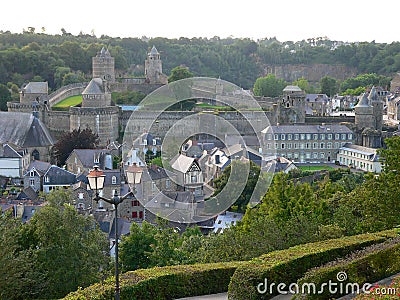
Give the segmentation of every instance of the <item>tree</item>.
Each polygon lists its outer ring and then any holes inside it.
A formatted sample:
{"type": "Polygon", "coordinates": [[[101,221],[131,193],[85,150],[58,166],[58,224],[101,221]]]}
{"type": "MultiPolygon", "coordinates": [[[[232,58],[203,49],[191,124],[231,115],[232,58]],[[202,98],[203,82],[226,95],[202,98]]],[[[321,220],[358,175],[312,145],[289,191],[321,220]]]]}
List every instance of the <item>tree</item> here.
{"type": "Polygon", "coordinates": [[[321,92],[321,93],[326,94],[330,97],[334,96],[338,91],[338,84],[336,79],[329,76],[325,76],[320,80],[321,92]]]}
{"type": "Polygon", "coordinates": [[[11,101],[11,93],[5,84],[0,84],[0,110],[2,111],[6,111],[8,110],[7,106],[7,102],[11,101]]]}
{"type": "Polygon", "coordinates": [[[179,80],[192,77],[195,75],[191,72],[190,72],[188,67],[182,66],[178,66],[174,68],[173,68],[169,77],[168,78],[168,82],[170,83],[179,80]]]}
{"type": "Polygon", "coordinates": [[[313,87],[309,85],[309,84],[308,80],[303,77],[302,77],[297,80],[295,80],[292,84],[299,87],[299,88],[307,93],[313,93],[315,92],[313,87]]]}
{"type": "Polygon", "coordinates": [[[57,164],[60,166],[64,165],[66,160],[70,154],[74,149],[94,149],[98,145],[99,141],[98,135],[93,133],[91,129],[89,128],[82,130],[80,128],[72,131],[73,132],[68,132],[62,135],[53,148],[53,158],[57,164]]]}
{"type": "Polygon", "coordinates": [[[52,192],[54,198],[60,198],[43,207],[37,212],[33,216],[29,223],[24,229],[26,232],[25,236],[30,238],[27,243],[28,249],[34,249],[37,259],[35,263],[35,267],[45,278],[46,287],[42,292],[41,297],[52,298],[59,298],[64,296],[68,293],[75,290],[80,286],[85,287],[97,281],[101,278],[101,274],[100,270],[107,268],[110,259],[107,257],[108,249],[108,243],[106,235],[101,231],[93,217],[80,215],[74,207],[68,204],[58,205],[63,202],[64,193],[56,190],[52,192]]]}
{"type": "Polygon", "coordinates": [[[255,96],[276,97],[277,97],[282,94],[283,89],[284,89],[287,84],[283,79],[278,79],[272,74],[266,75],[268,76],[257,78],[257,79],[254,84],[253,91],[255,96]]]}

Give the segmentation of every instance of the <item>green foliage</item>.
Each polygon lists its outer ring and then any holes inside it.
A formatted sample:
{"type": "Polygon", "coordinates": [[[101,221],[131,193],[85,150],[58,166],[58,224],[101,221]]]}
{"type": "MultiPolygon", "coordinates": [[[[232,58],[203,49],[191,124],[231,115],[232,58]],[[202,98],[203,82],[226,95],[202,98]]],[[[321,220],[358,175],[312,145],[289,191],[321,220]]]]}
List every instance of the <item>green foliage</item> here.
{"type": "Polygon", "coordinates": [[[299,88],[307,93],[312,94],[310,93],[315,93],[315,91],[314,87],[310,86],[308,80],[303,77],[299,78],[301,79],[296,80],[291,84],[299,87],[299,88]]]}
{"type": "Polygon", "coordinates": [[[6,111],[8,110],[7,106],[7,102],[11,101],[11,93],[6,85],[2,84],[0,84],[0,110],[2,111],[6,111]]]}
{"type": "MultiPolygon", "coordinates": [[[[343,81],[340,85],[341,92],[342,91],[350,90],[357,91],[361,91],[362,89],[363,88],[375,86],[381,86],[385,88],[389,88],[390,82],[390,77],[387,77],[382,75],[378,75],[374,73],[370,73],[366,74],[362,74],[355,77],[349,78],[343,81]]],[[[356,94],[354,95],[360,95],[360,93],[356,94]]]]}
{"type": "Polygon", "coordinates": [[[281,95],[284,88],[287,86],[287,82],[286,82],[282,79],[277,79],[274,75],[270,74],[266,76],[258,78],[257,79],[254,84],[253,91],[255,96],[276,97],[281,95]]]}
{"type": "Polygon", "coordinates": [[[106,271],[109,259],[107,256],[108,248],[107,236],[99,230],[93,217],[86,217],[78,214],[75,208],[65,203],[71,201],[71,196],[65,190],[58,190],[50,193],[48,197],[49,203],[36,211],[29,223],[22,224],[20,220],[14,218],[7,214],[0,214],[0,242],[8,246],[0,248],[0,276],[2,280],[0,284],[0,299],[30,299],[34,298],[47,299],[60,298],[81,286],[85,287],[99,280],[103,275],[100,270],[106,271]]]}
{"type": "Polygon", "coordinates": [[[283,283],[287,286],[301,277],[308,269],[321,265],[330,261],[335,258],[343,257],[354,251],[373,244],[380,243],[391,237],[398,236],[393,230],[374,234],[367,234],[330,240],[325,241],[300,245],[284,250],[271,252],[261,256],[237,268],[229,283],[228,297],[234,299],[270,299],[275,294],[259,294],[256,289],[257,285],[264,282],[267,277],[268,282],[283,283]]]}
{"type": "MultiPolygon", "coordinates": [[[[143,269],[125,273],[121,275],[121,299],[143,300],[166,299],[175,299],[185,297],[217,293],[225,292],[228,287],[229,281],[236,268],[244,263],[241,262],[231,262],[229,263],[202,264],[174,266],[158,268],[143,269]]],[[[113,280],[108,280],[104,282],[95,284],[87,288],[79,290],[68,295],[64,299],[72,300],[85,299],[93,299],[104,300],[113,298],[114,291],[113,280]]]]}
{"type": "Polygon", "coordinates": [[[137,105],[144,99],[146,95],[141,92],[131,91],[127,91],[123,92],[113,92],[112,95],[112,100],[117,104],[137,105]]]}
{"type": "Polygon", "coordinates": [[[182,66],[177,66],[171,70],[171,73],[169,77],[168,78],[168,82],[170,83],[179,80],[187,78],[190,78],[194,76],[192,72],[189,71],[189,68],[182,66]]]}
{"type": "Polygon", "coordinates": [[[358,87],[354,89],[347,89],[343,92],[340,94],[343,96],[347,95],[358,96],[365,92],[367,88],[359,86],[361,87],[358,87]]]}
{"type": "MultiPolygon", "coordinates": [[[[298,282],[299,287],[304,283],[314,283],[319,291],[322,284],[330,281],[339,283],[336,278],[339,272],[345,272],[347,276],[347,280],[342,284],[351,283],[357,283],[361,289],[365,283],[373,283],[397,273],[400,272],[400,262],[398,258],[400,254],[400,249],[399,238],[379,244],[370,246],[361,251],[353,253],[343,260],[336,261],[315,269],[308,271],[298,282]]],[[[330,299],[333,297],[338,298],[348,293],[340,293],[340,289],[334,294],[325,287],[324,293],[316,294],[311,293],[300,299],[330,299]]]]}
{"type": "Polygon", "coordinates": [[[157,156],[159,157],[152,158],[149,162],[150,165],[154,165],[153,164],[163,168],[163,164],[161,156],[157,156]]]}
{"type": "Polygon", "coordinates": [[[88,128],[81,130],[80,128],[71,132],[68,132],[62,135],[53,148],[53,158],[57,163],[60,166],[64,165],[66,160],[70,154],[74,149],[91,149],[95,148],[98,144],[99,140],[97,134],[94,134],[90,128],[88,128]]]}
{"type": "Polygon", "coordinates": [[[328,95],[330,97],[334,96],[338,91],[339,90],[338,85],[338,83],[336,79],[329,76],[322,77],[320,81],[321,93],[328,95]]]}

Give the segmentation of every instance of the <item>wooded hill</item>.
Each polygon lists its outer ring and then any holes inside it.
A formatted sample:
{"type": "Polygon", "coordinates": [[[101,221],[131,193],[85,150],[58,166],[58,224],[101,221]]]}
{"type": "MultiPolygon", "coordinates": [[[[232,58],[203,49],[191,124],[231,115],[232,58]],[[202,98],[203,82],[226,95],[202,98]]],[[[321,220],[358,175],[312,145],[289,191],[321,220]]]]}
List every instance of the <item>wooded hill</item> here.
{"type": "Polygon", "coordinates": [[[124,38],[104,36],[98,37],[87,34],[72,35],[64,30],[61,35],[52,35],[37,33],[33,30],[20,33],[0,32],[0,83],[8,84],[10,89],[12,83],[18,86],[29,80],[47,80],[52,90],[69,83],[80,81],[91,74],[91,58],[104,46],[108,47],[115,60],[116,69],[124,76],[143,76],[143,67],[146,54],[154,44],[160,52],[163,63],[164,74],[170,75],[171,69],[179,65],[185,65],[197,76],[220,77],[245,88],[251,88],[258,77],[264,76],[269,67],[282,65],[312,65],[316,64],[343,65],[354,69],[358,73],[374,73],[389,76],[400,69],[400,41],[389,44],[372,42],[350,43],[331,41],[325,38],[316,38],[295,42],[289,41],[281,42],[274,38],[255,41],[250,39],[228,38],[182,38],[178,39],[156,38],[124,38]]]}

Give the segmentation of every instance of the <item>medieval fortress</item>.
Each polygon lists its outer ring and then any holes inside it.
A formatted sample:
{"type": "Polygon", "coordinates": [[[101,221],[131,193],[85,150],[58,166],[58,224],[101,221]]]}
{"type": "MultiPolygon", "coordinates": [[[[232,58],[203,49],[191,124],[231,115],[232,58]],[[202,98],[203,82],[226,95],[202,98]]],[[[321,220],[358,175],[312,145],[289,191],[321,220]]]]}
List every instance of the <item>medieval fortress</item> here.
{"type": "MultiPolygon", "coordinates": [[[[47,127],[55,138],[59,137],[62,133],[80,128],[90,128],[100,136],[100,146],[104,146],[116,140],[124,130],[133,111],[123,110],[111,101],[111,92],[136,91],[148,94],[167,83],[167,77],[162,71],[162,63],[160,54],[154,45],[147,55],[145,62],[145,78],[116,78],[115,74],[114,59],[106,48],[102,48],[92,60],[92,80],[88,83],[81,83],[65,86],[48,95],[47,82],[31,82],[22,89],[19,102],[8,102],[8,112],[33,112],[47,127]],[[53,108],[54,105],[67,98],[76,95],[82,95],[83,100],[81,105],[70,107],[68,111],[60,111],[53,108]]],[[[283,97],[271,99],[272,98],[255,97],[264,111],[244,110],[240,114],[234,111],[218,112],[218,115],[234,125],[242,135],[250,135],[255,133],[247,120],[261,120],[261,113],[266,115],[271,125],[288,124],[304,124],[308,125],[341,123],[346,125],[354,132],[356,144],[368,147],[380,147],[382,143],[382,128],[383,100],[372,90],[368,97],[364,96],[355,108],[355,117],[343,116],[337,117],[325,116],[311,117],[305,115],[306,95],[302,90],[290,89],[283,92],[283,97]]],[[[162,138],[171,126],[186,116],[197,113],[193,111],[166,111],[156,118],[156,113],[146,111],[140,117],[145,125],[145,120],[158,120],[152,128],[152,133],[162,138]]],[[[222,91],[214,91],[214,95],[230,97],[222,91]]],[[[140,119],[135,129],[138,133],[142,131],[140,119]]]]}

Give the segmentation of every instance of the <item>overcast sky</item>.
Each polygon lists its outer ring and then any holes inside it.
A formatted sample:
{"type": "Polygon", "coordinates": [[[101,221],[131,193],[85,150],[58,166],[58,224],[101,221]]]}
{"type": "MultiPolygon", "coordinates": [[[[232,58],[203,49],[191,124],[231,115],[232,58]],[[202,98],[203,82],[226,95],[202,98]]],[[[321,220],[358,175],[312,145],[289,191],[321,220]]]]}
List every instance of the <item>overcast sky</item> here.
{"type": "Polygon", "coordinates": [[[65,1],[49,0],[14,0],[2,2],[0,10],[0,31],[20,32],[29,26],[36,28],[36,32],[40,32],[43,26],[48,34],[59,34],[61,28],[75,35],[81,31],[89,34],[93,31],[98,37],[103,34],[115,37],[166,37],[170,38],[189,37],[207,37],[220,36],[247,37],[255,39],[274,37],[281,41],[296,41],[313,37],[327,37],[332,40],[350,41],[366,41],[387,42],[400,41],[400,32],[397,19],[400,8],[400,0],[336,0],[332,1],[316,0],[246,0],[242,1],[210,0],[193,1],[187,0],[96,0],[69,0],[65,1]]]}

